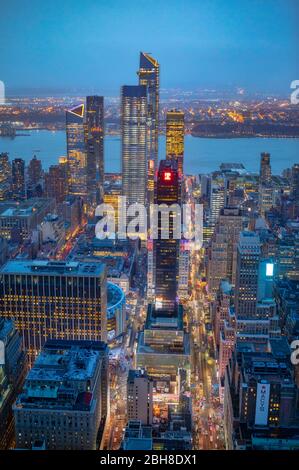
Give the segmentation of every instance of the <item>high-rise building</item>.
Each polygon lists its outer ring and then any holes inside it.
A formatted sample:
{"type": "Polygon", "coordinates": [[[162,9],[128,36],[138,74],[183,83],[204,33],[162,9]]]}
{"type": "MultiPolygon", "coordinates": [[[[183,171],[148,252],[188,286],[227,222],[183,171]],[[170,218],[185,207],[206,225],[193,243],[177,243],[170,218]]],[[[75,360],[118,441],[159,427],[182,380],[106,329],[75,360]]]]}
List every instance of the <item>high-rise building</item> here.
{"type": "Polygon", "coordinates": [[[0,295],[2,300],[0,307],[0,316],[15,319],[15,324],[21,335],[24,346],[28,352],[30,359],[34,360],[37,354],[42,348],[46,340],[50,338],[67,339],[101,340],[106,341],[107,331],[106,305],[107,301],[106,270],[103,264],[69,262],[57,261],[17,261],[13,260],[7,262],[1,269],[0,295]]]}
{"type": "Polygon", "coordinates": [[[17,158],[12,161],[12,172],[11,187],[12,199],[18,200],[22,200],[25,199],[26,194],[25,187],[25,162],[22,158],[17,158]]]}
{"type": "Polygon", "coordinates": [[[22,386],[27,370],[27,364],[26,355],[22,347],[21,337],[16,329],[12,320],[7,320],[0,317],[0,403],[0,449],[8,449],[13,445],[14,433],[12,406],[22,386]]]}
{"type": "Polygon", "coordinates": [[[185,129],[184,120],[184,112],[175,109],[167,112],[166,121],[166,159],[173,159],[177,162],[179,174],[181,175],[183,174],[184,148],[184,133],[185,129]]]}
{"type": "Polygon", "coordinates": [[[146,206],[147,196],[147,88],[144,84],[137,86],[123,86],[121,92],[121,121],[122,143],[122,193],[127,199],[127,205],[138,203],[146,206]]]}
{"type": "Polygon", "coordinates": [[[87,163],[86,161],[88,198],[93,207],[102,202],[103,198],[104,174],[104,98],[101,96],[87,96],[86,99],[85,134],[86,154],[87,163]]]}
{"type": "Polygon", "coordinates": [[[77,195],[86,198],[87,194],[87,164],[85,140],[84,129],[84,120],[85,108],[84,103],[66,111],[66,127],[67,149],[68,179],[68,192],[73,195],[77,195]]]}
{"type": "Polygon", "coordinates": [[[63,202],[67,195],[68,189],[68,172],[67,163],[66,159],[61,159],[58,165],[54,165],[50,166],[48,171],[45,175],[45,196],[51,198],[55,198],[56,202],[59,203],[63,202]]]}
{"type": "Polygon", "coordinates": [[[16,447],[31,449],[36,441],[43,442],[47,450],[97,450],[100,443],[98,439],[99,429],[109,414],[108,348],[106,343],[98,341],[68,341],[55,339],[47,341],[28,374],[22,391],[19,395],[13,409],[15,420],[16,447]]]}
{"type": "Polygon", "coordinates": [[[223,279],[227,279],[233,284],[235,284],[237,249],[237,244],[239,239],[239,235],[243,228],[243,216],[241,211],[239,208],[225,207],[220,212],[219,218],[217,222],[207,250],[208,259],[207,260],[207,269],[209,292],[215,294],[219,287],[220,283],[223,279]]]}
{"type": "Polygon", "coordinates": [[[270,154],[265,152],[261,154],[260,169],[260,183],[263,184],[267,184],[271,183],[271,169],[270,158],[270,154]]]}
{"type": "Polygon", "coordinates": [[[136,419],[140,420],[143,425],[151,425],[153,417],[153,380],[142,370],[130,370],[128,375],[127,386],[127,410],[128,420],[132,420],[136,419]]]}
{"type": "Polygon", "coordinates": [[[236,278],[235,301],[235,307],[238,318],[254,318],[256,314],[257,295],[258,283],[258,277],[260,257],[260,237],[253,232],[247,232],[245,231],[240,233],[239,243],[237,249],[237,265],[236,278]]]}
{"type": "Polygon", "coordinates": [[[181,196],[181,181],[176,162],[173,160],[161,160],[156,182],[155,195],[155,205],[164,205],[169,209],[165,213],[159,212],[157,220],[157,237],[153,241],[153,251],[154,273],[156,309],[160,309],[168,308],[172,309],[175,305],[177,301],[178,290],[179,260],[181,228],[180,220],[181,214],[180,210],[181,196]],[[178,227],[180,233],[176,234],[176,227],[178,227]],[[169,234],[165,233],[169,227],[169,234]],[[177,206],[171,209],[172,204],[177,206]],[[169,217],[169,226],[166,222],[169,217]],[[178,209],[179,213],[175,210],[178,209]]]}
{"type": "Polygon", "coordinates": [[[138,75],[139,77],[139,85],[144,85],[147,89],[148,109],[147,136],[147,150],[148,172],[148,202],[153,204],[154,196],[154,179],[155,171],[158,167],[158,147],[159,125],[159,64],[149,53],[140,52],[140,59],[138,75]]]}
{"type": "Polygon", "coordinates": [[[11,174],[11,165],[10,165],[8,153],[0,153],[0,201],[7,199],[8,199],[10,190],[11,174]]]}
{"type": "Polygon", "coordinates": [[[28,179],[27,184],[27,198],[38,196],[41,196],[42,192],[42,179],[43,173],[41,160],[37,159],[36,155],[34,155],[34,156],[30,161],[27,170],[28,179]]]}

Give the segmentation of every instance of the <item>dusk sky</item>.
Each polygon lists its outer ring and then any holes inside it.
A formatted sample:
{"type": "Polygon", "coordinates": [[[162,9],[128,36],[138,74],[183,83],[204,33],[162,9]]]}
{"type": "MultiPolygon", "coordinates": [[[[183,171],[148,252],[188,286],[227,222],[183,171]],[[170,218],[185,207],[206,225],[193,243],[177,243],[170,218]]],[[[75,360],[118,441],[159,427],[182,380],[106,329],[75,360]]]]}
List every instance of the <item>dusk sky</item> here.
{"type": "Polygon", "coordinates": [[[0,80],[4,80],[8,92],[14,88],[66,88],[71,90],[83,88],[105,94],[117,95],[122,84],[136,84],[139,50],[151,52],[161,65],[161,88],[179,87],[184,89],[209,88],[245,87],[251,91],[266,91],[288,94],[291,80],[299,79],[299,56],[298,52],[299,36],[299,0],[146,0],[79,0],[28,0],[0,0],[0,80]]]}

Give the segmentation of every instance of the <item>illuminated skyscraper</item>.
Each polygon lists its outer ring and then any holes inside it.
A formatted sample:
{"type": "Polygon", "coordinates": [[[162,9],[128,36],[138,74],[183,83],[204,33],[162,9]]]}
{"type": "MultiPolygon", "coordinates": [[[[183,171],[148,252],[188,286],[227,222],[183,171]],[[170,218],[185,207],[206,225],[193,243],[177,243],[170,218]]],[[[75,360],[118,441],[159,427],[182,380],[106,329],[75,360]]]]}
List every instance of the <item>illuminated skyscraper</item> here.
{"type": "Polygon", "coordinates": [[[86,151],[84,135],[84,103],[71,109],[66,111],[66,126],[67,148],[68,174],[68,192],[73,195],[77,195],[86,198],[87,192],[87,166],[86,151]]]}
{"type": "Polygon", "coordinates": [[[12,175],[11,186],[12,198],[16,200],[20,200],[25,199],[25,162],[22,158],[17,158],[12,161],[12,175]]]}
{"type": "Polygon", "coordinates": [[[179,266],[179,261],[180,239],[175,238],[175,225],[178,221],[179,214],[176,213],[174,209],[169,208],[174,204],[180,205],[181,199],[181,183],[176,162],[173,161],[161,160],[157,177],[155,195],[155,204],[168,206],[169,212],[163,213],[159,211],[158,218],[158,229],[157,233],[158,237],[153,242],[153,249],[155,288],[156,309],[173,309],[177,301],[179,266]],[[166,217],[169,217],[169,236],[164,232],[167,228],[166,217]]]}
{"type": "Polygon", "coordinates": [[[8,153],[0,153],[0,201],[8,198],[9,190],[10,192],[11,172],[11,166],[9,160],[8,153]]]}
{"type": "Polygon", "coordinates": [[[271,183],[271,173],[270,154],[268,153],[262,153],[261,155],[260,168],[260,183],[264,184],[266,183],[267,184],[271,183]]]}
{"type": "Polygon", "coordinates": [[[172,110],[167,112],[166,121],[166,155],[167,159],[173,159],[177,161],[179,174],[183,173],[184,146],[184,112],[177,110],[172,110]]]}
{"type": "Polygon", "coordinates": [[[102,96],[87,96],[86,101],[85,132],[86,155],[87,161],[87,178],[88,198],[92,205],[92,207],[102,202],[103,198],[104,172],[104,100],[102,96]]]}
{"type": "Polygon", "coordinates": [[[259,263],[260,261],[260,237],[253,232],[244,232],[246,231],[240,233],[239,243],[237,250],[237,265],[235,297],[235,307],[238,318],[254,318],[256,314],[258,280],[259,263]]]}
{"type": "Polygon", "coordinates": [[[145,85],[137,86],[123,86],[121,92],[121,121],[122,143],[122,190],[123,194],[127,199],[127,204],[130,205],[135,203],[146,204],[147,196],[147,96],[147,89],[145,85]]]}
{"type": "Polygon", "coordinates": [[[147,149],[148,171],[148,199],[149,203],[153,203],[154,195],[154,173],[158,166],[158,146],[159,124],[159,63],[147,53],[141,52],[140,55],[140,61],[138,74],[139,78],[139,85],[145,85],[147,88],[148,108],[147,135],[147,149]]]}
{"type": "Polygon", "coordinates": [[[27,175],[28,173],[27,194],[27,198],[38,196],[41,196],[42,192],[41,180],[42,180],[43,173],[41,160],[37,159],[37,158],[34,154],[34,156],[30,161],[28,166],[27,175]]]}
{"type": "Polygon", "coordinates": [[[35,359],[36,355],[42,348],[46,340],[52,338],[74,340],[72,339],[97,340],[106,341],[107,333],[107,321],[106,310],[107,300],[106,271],[105,266],[101,264],[54,261],[17,261],[13,260],[5,264],[0,271],[1,278],[0,289],[1,302],[0,307],[0,317],[14,318],[16,327],[20,332],[24,346],[28,352],[31,361],[35,359]]]}

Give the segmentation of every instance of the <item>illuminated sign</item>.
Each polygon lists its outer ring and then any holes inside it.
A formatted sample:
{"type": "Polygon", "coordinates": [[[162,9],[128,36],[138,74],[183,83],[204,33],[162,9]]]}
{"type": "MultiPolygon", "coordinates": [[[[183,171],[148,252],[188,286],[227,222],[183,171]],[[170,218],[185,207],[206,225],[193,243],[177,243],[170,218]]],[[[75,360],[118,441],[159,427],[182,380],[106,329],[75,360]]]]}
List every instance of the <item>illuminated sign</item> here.
{"type": "Polygon", "coordinates": [[[274,266],[274,264],[272,263],[266,263],[266,276],[269,277],[273,276],[274,266]]]}
{"type": "Polygon", "coordinates": [[[255,424],[258,425],[267,425],[268,423],[268,411],[269,407],[270,389],[270,384],[260,383],[258,383],[257,388],[256,404],[255,419],[255,424]]]}
{"type": "Polygon", "coordinates": [[[165,171],[163,174],[163,177],[164,181],[171,181],[172,177],[172,173],[170,172],[165,171]]]}

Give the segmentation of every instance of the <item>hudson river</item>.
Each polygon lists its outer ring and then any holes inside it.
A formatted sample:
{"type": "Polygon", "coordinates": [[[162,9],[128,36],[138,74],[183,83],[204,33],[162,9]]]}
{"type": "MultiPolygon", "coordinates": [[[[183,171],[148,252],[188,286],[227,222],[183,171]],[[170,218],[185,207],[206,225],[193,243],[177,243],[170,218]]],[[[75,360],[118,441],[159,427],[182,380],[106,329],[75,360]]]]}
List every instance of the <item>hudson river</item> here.
{"type": "MultiPolygon", "coordinates": [[[[218,169],[221,162],[242,162],[248,171],[259,172],[259,161],[261,152],[270,152],[272,169],[273,174],[280,174],[283,169],[290,167],[295,163],[299,163],[299,139],[253,138],[222,139],[193,137],[188,135],[185,139],[185,159],[184,163],[185,173],[189,174],[208,173],[218,169]]],[[[27,163],[35,153],[42,162],[45,170],[51,165],[56,164],[59,156],[66,155],[66,146],[65,131],[59,131],[35,130],[33,131],[23,131],[26,135],[18,136],[13,139],[0,137],[0,152],[8,152],[11,158],[22,157],[27,163]]],[[[105,153],[105,172],[120,172],[120,161],[121,157],[120,150],[120,137],[106,136],[104,145],[105,153]]],[[[165,136],[159,136],[159,158],[165,158],[165,136]]]]}

